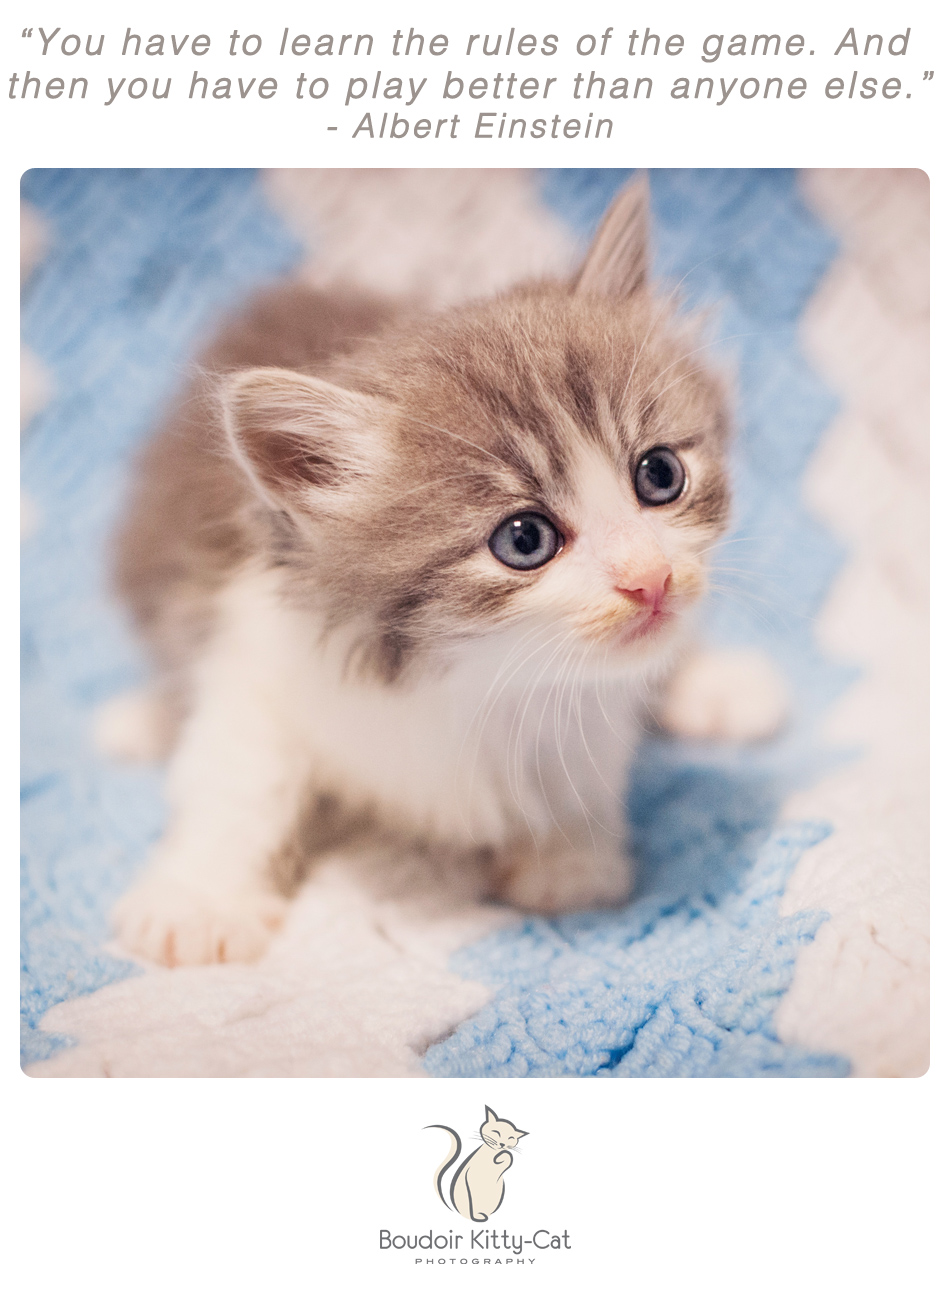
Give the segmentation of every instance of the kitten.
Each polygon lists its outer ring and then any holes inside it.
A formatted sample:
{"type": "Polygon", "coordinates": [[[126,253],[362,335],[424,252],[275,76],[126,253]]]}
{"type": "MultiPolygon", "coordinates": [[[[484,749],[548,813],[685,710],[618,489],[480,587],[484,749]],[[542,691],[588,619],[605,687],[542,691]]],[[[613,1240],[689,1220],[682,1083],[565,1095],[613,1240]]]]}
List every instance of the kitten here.
{"type": "Polygon", "coordinates": [[[453,1138],[453,1148],[434,1176],[436,1192],[447,1207],[476,1222],[486,1221],[501,1206],[505,1190],[503,1176],[513,1163],[511,1151],[528,1132],[517,1129],[511,1122],[498,1118],[490,1107],[485,1105],[485,1120],[478,1131],[483,1143],[460,1164],[451,1179],[447,1199],[443,1187],[445,1176],[461,1153],[461,1138],[447,1125],[426,1126],[444,1129],[453,1138]]]}
{"type": "MultiPolygon", "coordinates": [[[[465,855],[488,893],[528,910],[550,912],[620,903],[630,892],[633,871],[624,845],[626,776],[639,721],[688,634],[689,617],[705,588],[706,553],[727,523],[726,409],[719,383],[693,360],[692,343],[647,286],[647,188],[641,180],[618,195],[572,283],[531,285],[434,316],[398,317],[390,305],[291,288],[263,297],[207,356],[208,374],[146,453],[119,543],[119,585],[155,655],[161,677],[155,732],[173,747],[168,778],[170,820],[143,877],[115,908],[116,931],[127,948],[168,965],[254,959],[263,951],[307,859],[331,846],[368,838],[465,855]]],[[[706,716],[690,729],[692,705],[679,687],[680,729],[709,734],[706,716]]]]}

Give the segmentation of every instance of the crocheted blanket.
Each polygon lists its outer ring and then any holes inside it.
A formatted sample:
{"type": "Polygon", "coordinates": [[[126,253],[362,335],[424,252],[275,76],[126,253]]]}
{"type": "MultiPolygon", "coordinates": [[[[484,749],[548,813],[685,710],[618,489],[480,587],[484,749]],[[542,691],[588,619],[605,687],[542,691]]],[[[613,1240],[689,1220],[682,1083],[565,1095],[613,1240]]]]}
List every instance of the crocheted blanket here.
{"type": "Polygon", "coordinates": [[[926,685],[927,605],[927,179],[917,172],[652,171],[656,274],[690,306],[705,309],[737,391],[736,523],[718,555],[704,632],[712,643],[754,645],[771,654],[794,691],[794,721],[774,745],[739,751],[648,738],[633,769],[629,812],[640,873],[634,899],[624,909],[545,920],[460,901],[432,877],[374,855],[325,858],[304,886],[285,927],[260,963],[170,970],[133,962],[109,940],[108,910],[142,864],[163,820],[161,769],[114,766],[93,749],[89,728],[100,703],[144,679],[144,663],[106,586],[106,549],[132,455],[178,388],[206,331],[259,284],[293,272],[317,284],[349,281],[446,302],[570,265],[627,171],[161,171],[30,171],[22,183],[32,229],[42,224],[44,249],[23,290],[23,333],[36,411],[24,434],[23,655],[23,1063],[31,1074],[638,1076],[916,1074],[927,1068],[926,685]]]}

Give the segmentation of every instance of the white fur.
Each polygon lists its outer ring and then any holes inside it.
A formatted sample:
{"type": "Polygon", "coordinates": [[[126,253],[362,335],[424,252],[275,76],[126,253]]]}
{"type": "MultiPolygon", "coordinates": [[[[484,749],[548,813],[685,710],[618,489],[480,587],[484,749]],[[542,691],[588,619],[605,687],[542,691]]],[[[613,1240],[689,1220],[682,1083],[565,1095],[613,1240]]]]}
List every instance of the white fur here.
{"type": "Polygon", "coordinates": [[[291,830],[310,785],[337,792],[352,805],[371,805],[412,835],[461,847],[514,845],[507,882],[513,897],[545,909],[608,901],[625,894],[630,880],[623,849],[623,793],[636,728],[616,681],[581,682],[573,658],[563,653],[563,633],[537,627],[521,636],[509,633],[462,648],[448,670],[402,688],[345,677],[349,641],[339,635],[320,645],[314,618],[290,608],[280,594],[280,573],[249,567],[230,584],[221,598],[218,630],[199,662],[195,678],[196,703],[170,764],[168,790],[172,820],[144,879],[117,906],[117,931],[129,948],[167,962],[255,957],[281,910],[268,884],[269,861],[291,830]],[[548,870],[539,858],[546,850],[562,858],[548,870]],[[537,875],[537,900],[532,900],[531,875],[537,875]]]}

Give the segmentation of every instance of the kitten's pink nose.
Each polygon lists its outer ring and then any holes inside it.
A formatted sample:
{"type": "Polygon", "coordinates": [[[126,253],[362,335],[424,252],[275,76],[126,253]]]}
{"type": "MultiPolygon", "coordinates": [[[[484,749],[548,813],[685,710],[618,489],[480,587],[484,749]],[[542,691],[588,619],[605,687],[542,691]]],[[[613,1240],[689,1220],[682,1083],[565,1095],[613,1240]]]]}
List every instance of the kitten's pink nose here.
{"type": "Polygon", "coordinates": [[[672,576],[672,569],[668,563],[619,580],[616,585],[616,590],[641,604],[655,614],[659,611],[668,592],[672,576]]]}

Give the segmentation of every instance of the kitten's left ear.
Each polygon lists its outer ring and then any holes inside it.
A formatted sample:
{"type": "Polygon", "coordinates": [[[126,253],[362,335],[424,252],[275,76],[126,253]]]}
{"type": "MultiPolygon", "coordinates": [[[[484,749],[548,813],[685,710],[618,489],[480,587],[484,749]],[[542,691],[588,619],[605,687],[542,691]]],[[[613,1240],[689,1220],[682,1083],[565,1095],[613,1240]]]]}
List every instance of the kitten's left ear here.
{"type": "Polygon", "coordinates": [[[620,190],[601,222],[574,285],[575,294],[620,298],[629,297],[645,285],[648,273],[649,239],[649,184],[646,176],[641,176],[620,190]]]}
{"type": "Polygon", "coordinates": [[[497,1122],[498,1117],[490,1107],[486,1105],[485,1110],[486,1122],[497,1122]]]}

